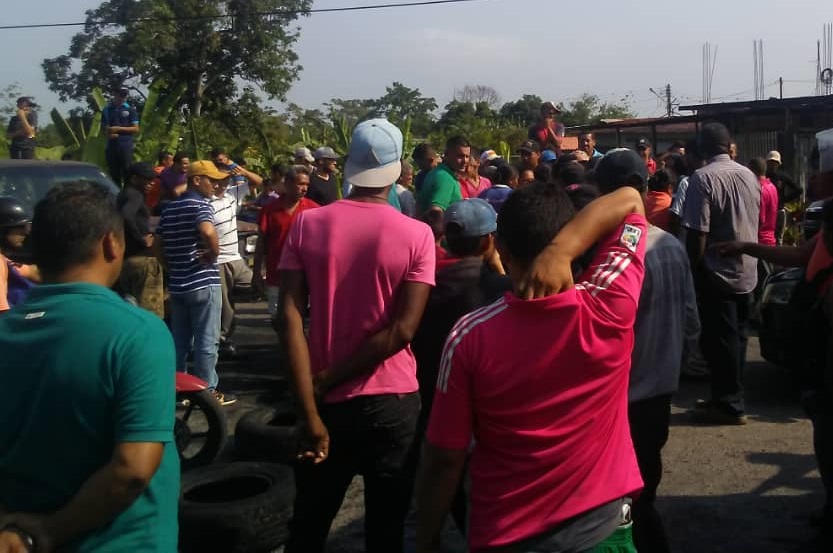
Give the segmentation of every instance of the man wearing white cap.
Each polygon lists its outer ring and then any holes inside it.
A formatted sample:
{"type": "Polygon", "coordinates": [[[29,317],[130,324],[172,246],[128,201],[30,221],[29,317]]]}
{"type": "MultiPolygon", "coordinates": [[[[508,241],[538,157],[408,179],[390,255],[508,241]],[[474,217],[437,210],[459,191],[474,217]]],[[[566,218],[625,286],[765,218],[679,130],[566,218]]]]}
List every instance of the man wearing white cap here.
{"type": "Polygon", "coordinates": [[[308,148],[304,147],[295,150],[294,155],[294,165],[302,165],[307,167],[311,172],[315,166],[313,164],[315,160],[311,152],[308,148]]]}
{"type": "Polygon", "coordinates": [[[342,190],[336,176],[338,155],[331,147],[319,147],[313,154],[315,161],[315,167],[310,179],[308,195],[309,198],[322,206],[328,205],[338,200],[347,195],[346,193],[342,194],[342,190]]]}
{"type": "Polygon", "coordinates": [[[413,443],[420,406],[415,360],[410,345],[423,313],[435,274],[435,243],[429,227],[396,211],[387,203],[391,188],[401,174],[402,133],[384,118],[361,122],[354,131],[344,174],[353,191],[348,198],[325,207],[300,213],[291,227],[281,258],[279,322],[305,429],[296,471],[297,492],[286,553],[315,553],[324,551],[330,526],[356,473],[364,476],[366,549],[370,553],[388,553],[402,550],[404,520],[409,507],[410,489],[406,459],[413,443]],[[309,340],[305,337],[303,319],[309,297],[310,311],[309,340]]]}
{"type": "Polygon", "coordinates": [[[784,207],[786,203],[791,202],[801,197],[802,191],[792,178],[781,170],[783,163],[781,154],[778,150],[773,150],[768,153],[765,159],[766,163],[766,176],[775,186],[778,192],[778,211],[776,233],[777,242],[780,244],[783,239],[787,216],[784,207]]]}

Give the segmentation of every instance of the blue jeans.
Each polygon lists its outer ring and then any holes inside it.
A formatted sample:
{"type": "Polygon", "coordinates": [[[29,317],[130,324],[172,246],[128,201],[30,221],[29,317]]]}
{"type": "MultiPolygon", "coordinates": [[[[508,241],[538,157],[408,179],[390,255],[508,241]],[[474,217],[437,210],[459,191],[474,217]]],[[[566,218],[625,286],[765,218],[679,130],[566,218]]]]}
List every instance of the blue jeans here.
{"type": "Polygon", "coordinates": [[[186,372],[186,357],[193,347],[193,375],[206,381],[211,389],[216,388],[219,380],[216,370],[220,332],[221,311],[222,309],[221,290],[220,286],[212,286],[197,291],[170,295],[171,328],[176,351],[177,372],[186,372]]]}

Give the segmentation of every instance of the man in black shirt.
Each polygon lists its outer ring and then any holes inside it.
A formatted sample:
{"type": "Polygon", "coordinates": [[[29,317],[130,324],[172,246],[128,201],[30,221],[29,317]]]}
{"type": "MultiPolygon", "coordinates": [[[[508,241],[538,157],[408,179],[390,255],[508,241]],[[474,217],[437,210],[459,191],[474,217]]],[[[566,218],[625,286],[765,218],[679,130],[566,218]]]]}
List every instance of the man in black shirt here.
{"type": "Polygon", "coordinates": [[[310,178],[310,184],[308,190],[307,197],[322,206],[332,203],[342,198],[342,191],[336,175],[337,167],[337,161],[339,157],[332,148],[326,147],[320,147],[313,154],[315,161],[315,169],[310,178]]]}
{"type": "Polygon", "coordinates": [[[22,97],[17,100],[17,113],[10,119],[7,131],[7,137],[10,141],[9,151],[11,159],[34,159],[35,147],[35,136],[38,123],[37,114],[34,110],[37,106],[30,97],[22,97]]]}
{"type": "Polygon", "coordinates": [[[122,295],[133,299],[141,307],[164,317],[164,296],[162,267],[160,261],[152,254],[153,237],[150,227],[150,214],[145,202],[145,193],[151,189],[155,173],[150,163],[140,162],[128,166],[126,173],[126,187],[118,194],[117,207],[124,218],[126,248],[123,268],[115,288],[122,295]]]}

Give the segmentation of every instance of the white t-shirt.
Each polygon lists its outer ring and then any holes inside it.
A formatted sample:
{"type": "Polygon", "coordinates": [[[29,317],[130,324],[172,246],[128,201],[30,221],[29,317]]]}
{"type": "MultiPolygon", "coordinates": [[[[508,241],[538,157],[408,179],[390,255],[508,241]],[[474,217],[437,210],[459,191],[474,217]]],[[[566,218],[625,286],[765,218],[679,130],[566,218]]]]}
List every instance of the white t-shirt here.
{"type": "Polygon", "coordinates": [[[235,199],[232,195],[226,193],[221,197],[216,197],[212,199],[211,203],[215,213],[215,225],[218,235],[220,252],[217,263],[222,264],[241,259],[238,245],[237,222],[236,211],[237,213],[237,203],[235,199]]]}

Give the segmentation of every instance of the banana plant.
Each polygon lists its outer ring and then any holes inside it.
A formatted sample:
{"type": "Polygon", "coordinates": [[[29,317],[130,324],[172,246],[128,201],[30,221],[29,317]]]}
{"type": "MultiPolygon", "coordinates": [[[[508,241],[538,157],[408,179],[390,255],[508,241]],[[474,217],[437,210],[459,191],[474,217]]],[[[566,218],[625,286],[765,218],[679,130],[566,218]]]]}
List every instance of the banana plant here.
{"type": "Polygon", "coordinates": [[[180,85],[170,90],[163,80],[156,80],[150,85],[144,106],[140,118],[140,131],[136,139],[135,159],[154,162],[159,152],[163,150],[172,152],[177,150],[180,138],[185,133],[185,127],[177,111],[177,107],[186,90],[186,85],[180,85]]]}
{"type": "Polygon", "coordinates": [[[106,169],[106,161],[104,152],[106,142],[100,131],[103,110],[106,104],[103,94],[99,88],[93,88],[90,97],[90,104],[93,111],[93,116],[88,127],[85,128],[83,121],[79,120],[78,125],[78,133],[74,130],[70,121],[63,117],[57,109],[51,110],[50,115],[53,122],[64,143],[65,150],[73,153],[76,159],[94,164],[106,169]]]}
{"type": "Polygon", "coordinates": [[[407,158],[413,150],[414,142],[414,138],[411,129],[412,125],[412,121],[410,117],[407,117],[401,129],[403,136],[403,157],[407,158]]]}
{"type": "Polygon", "coordinates": [[[343,116],[332,120],[332,127],[334,140],[331,146],[336,152],[342,156],[346,155],[349,149],[351,138],[351,130],[347,122],[347,118],[343,116]]]}
{"type": "Polygon", "coordinates": [[[502,140],[499,144],[499,149],[498,153],[501,157],[507,161],[511,159],[512,154],[512,150],[508,142],[502,140]]]}

